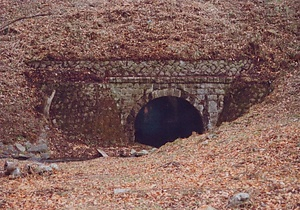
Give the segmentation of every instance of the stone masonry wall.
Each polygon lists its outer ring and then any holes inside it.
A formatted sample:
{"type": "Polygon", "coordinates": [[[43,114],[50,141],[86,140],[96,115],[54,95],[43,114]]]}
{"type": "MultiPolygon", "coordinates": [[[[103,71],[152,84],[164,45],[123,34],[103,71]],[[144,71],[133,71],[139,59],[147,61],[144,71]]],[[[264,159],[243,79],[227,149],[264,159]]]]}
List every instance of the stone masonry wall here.
{"type": "Polygon", "coordinates": [[[254,66],[253,62],[249,60],[228,61],[222,60],[210,60],[188,61],[182,61],[170,60],[162,61],[158,60],[150,61],[136,61],[119,60],[115,61],[34,61],[27,63],[32,67],[36,69],[50,70],[51,71],[60,69],[76,71],[88,70],[96,75],[100,79],[115,83],[123,83],[127,82],[132,83],[149,83],[153,82],[158,83],[165,83],[167,77],[168,83],[181,81],[185,83],[213,82],[224,83],[230,82],[235,77],[251,70],[254,66]]]}
{"type": "Polygon", "coordinates": [[[114,100],[109,89],[107,89],[105,85],[94,83],[85,84],[81,83],[51,83],[47,84],[44,84],[42,89],[48,94],[53,90],[57,90],[51,105],[50,116],[53,124],[63,130],[70,140],[80,140],[92,145],[101,142],[100,146],[111,146],[116,144],[120,145],[124,143],[123,141],[127,139],[122,126],[120,123],[120,116],[114,100]]]}
{"type": "Polygon", "coordinates": [[[51,109],[51,116],[54,122],[63,130],[67,131],[70,136],[76,137],[83,134],[85,136],[92,133],[90,136],[98,134],[104,136],[107,129],[99,121],[108,123],[111,128],[111,126],[119,128],[121,126],[126,136],[118,135],[108,139],[109,142],[120,141],[125,138],[130,142],[134,141],[134,134],[133,127],[135,118],[140,108],[152,99],[164,96],[175,96],[183,98],[191,103],[201,113],[206,128],[209,129],[213,127],[217,124],[219,115],[222,111],[224,104],[224,97],[232,81],[238,77],[247,76],[247,73],[252,71],[255,66],[251,60],[228,61],[219,60],[180,61],[170,60],[162,61],[158,60],[152,61],[137,61],[120,60],[116,61],[33,61],[28,64],[41,72],[54,73],[43,79],[47,90],[56,89],[57,93],[53,102],[51,109]],[[66,72],[71,75],[77,72],[82,72],[93,75],[94,80],[77,80],[66,85],[65,78],[59,77],[66,72]],[[106,116],[107,120],[99,120],[106,116]],[[113,112],[113,116],[106,113],[113,112]],[[117,120],[108,119],[113,117],[117,120]]]}

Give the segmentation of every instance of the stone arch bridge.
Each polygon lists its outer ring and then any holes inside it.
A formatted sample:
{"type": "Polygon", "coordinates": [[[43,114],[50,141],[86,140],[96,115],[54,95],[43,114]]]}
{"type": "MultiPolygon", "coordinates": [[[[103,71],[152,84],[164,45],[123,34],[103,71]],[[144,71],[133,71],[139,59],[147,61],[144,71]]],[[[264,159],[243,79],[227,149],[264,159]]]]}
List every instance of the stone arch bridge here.
{"type": "Polygon", "coordinates": [[[154,60],[144,61],[122,60],[100,61],[33,61],[27,64],[34,68],[30,76],[38,78],[39,86],[48,97],[52,90],[57,90],[50,108],[51,121],[74,139],[79,138],[91,139],[89,141],[103,141],[107,145],[118,142],[134,142],[134,121],[141,108],[151,100],[165,96],[174,96],[186,100],[198,110],[201,115],[205,129],[210,129],[216,125],[224,106],[224,98],[233,81],[246,75],[256,67],[250,59],[232,61],[220,60],[200,60],[194,61],[172,60],[154,60]],[[126,136],[116,136],[117,129],[126,136]],[[110,132],[105,137],[104,132],[110,132]],[[108,112],[113,113],[109,116],[108,112]]]}

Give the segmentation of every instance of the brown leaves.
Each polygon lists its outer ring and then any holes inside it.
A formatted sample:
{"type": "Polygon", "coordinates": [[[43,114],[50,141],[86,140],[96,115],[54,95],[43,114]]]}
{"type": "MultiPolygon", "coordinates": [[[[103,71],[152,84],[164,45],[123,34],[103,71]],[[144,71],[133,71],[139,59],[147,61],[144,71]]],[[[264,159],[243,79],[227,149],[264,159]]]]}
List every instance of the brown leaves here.
{"type": "MultiPolygon", "coordinates": [[[[253,199],[252,209],[299,209],[299,158],[300,123],[299,118],[299,73],[297,60],[299,45],[297,34],[298,22],[299,1],[247,1],[172,1],[53,1],[19,1],[1,0],[0,15],[1,27],[13,23],[0,34],[0,140],[11,141],[17,138],[35,139],[42,122],[36,119],[33,111],[35,90],[27,85],[22,73],[28,69],[23,61],[30,59],[134,59],[237,59],[240,55],[267,62],[259,69],[262,75],[275,71],[287,72],[285,78],[275,84],[276,90],[263,104],[252,108],[248,114],[232,123],[225,123],[219,128],[213,131],[215,137],[211,138],[206,134],[185,139],[166,145],[147,157],[122,159],[118,158],[99,159],[83,162],[59,163],[63,170],[49,177],[39,177],[31,176],[15,180],[0,177],[0,208],[10,209],[132,209],[136,208],[147,209],[195,209],[208,204],[217,209],[225,209],[229,198],[239,192],[248,192],[253,199]],[[131,189],[128,193],[117,195],[112,194],[115,188],[131,189]],[[44,13],[54,15],[41,17],[18,19],[44,13]]],[[[54,130],[51,145],[59,155],[80,155],[85,148],[77,149],[76,144],[66,143],[58,131],[54,130]]],[[[96,81],[91,72],[86,71],[69,73],[70,72],[48,72],[49,76],[59,75],[74,81],[96,81]]],[[[36,78],[42,75],[36,72],[36,78]]]]}

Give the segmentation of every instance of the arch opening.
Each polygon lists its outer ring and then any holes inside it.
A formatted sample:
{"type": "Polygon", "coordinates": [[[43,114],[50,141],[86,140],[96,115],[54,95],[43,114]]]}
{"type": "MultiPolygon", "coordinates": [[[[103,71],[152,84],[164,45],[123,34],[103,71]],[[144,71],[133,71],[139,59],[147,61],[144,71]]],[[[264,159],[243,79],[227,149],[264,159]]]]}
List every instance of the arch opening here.
{"type": "Polygon", "coordinates": [[[194,106],[184,99],[172,96],[163,96],[165,97],[156,98],[150,101],[145,105],[141,108],[136,117],[134,125],[135,131],[135,141],[139,142],[139,143],[156,147],[160,147],[168,142],[172,142],[178,138],[185,138],[190,136],[193,131],[200,134],[204,132],[204,128],[201,115],[197,109],[194,106]]]}

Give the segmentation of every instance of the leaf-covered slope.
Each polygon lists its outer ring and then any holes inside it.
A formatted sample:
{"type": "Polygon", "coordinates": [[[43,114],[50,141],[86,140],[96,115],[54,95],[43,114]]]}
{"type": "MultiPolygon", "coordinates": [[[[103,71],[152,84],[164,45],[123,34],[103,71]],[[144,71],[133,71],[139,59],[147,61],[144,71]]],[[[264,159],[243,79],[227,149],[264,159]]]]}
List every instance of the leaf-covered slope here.
{"type": "Polygon", "coordinates": [[[265,2],[259,1],[218,1],[213,3],[209,1],[197,1],[193,0],[183,1],[168,0],[164,1],[131,1],[70,1],[66,2],[52,1],[45,3],[41,1],[31,2],[27,4],[18,4],[9,10],[12,5],[4,1],[3,14],[8,13],[2,17],[4,26],[11,21],[19,18],[35,16],[31,18],[20,20],[8,26],[20,34],[27,59],[43,59],[47,58],[62,59],[122,59],[126,58],[135,59],[162,59],[167,58],[190,59],[208,58],[206,59],[222,58],[235,59],[241,56],[248,56],[272,61],[278,57],[283,51],[290,56],[295,56],[297,34],[299,29],[295,22],[299,11],[299,1],[282,2],[272,1],[265,2]],[[283,38],[286,42],[280,42],[283,38]]]}
{"type": "MultiPolygon", "coordinates": [[[[133,59],[174,58],[183,59],[212,58],[226,58],[233,59],[243,55],[266,61],[265,71],[281,71],[281,77],[273,83],[275,90],[263,103],[252,108],[248,114],[233,122],[224,124],[213,132],[168,144],[161,148],[154,154],[137,159],[110,158],[78,163],[59,164],[64,170],[48,177],[28,177],[16,180],[0,177],[0,208],[25,209],[64,209],[69,208],[92,209],[130,209],[134,208],[155,209],[195,209],[207,203],[217,209],[227,209],[227,201],[234,193],[244,191],[251,195],[253,209],[299,209],[299,156],[300,122],[299,33],[299,1],[241,1],[235,0],[225,1],[148,1],[144,0],[138,1],[74,1],[38,1],[1,0],[0,5],[0,141],[10,141],[22,138],[35,140],[43,123],[36,118],[35,105],[35,87],[27,83],[22,72],[29,70],[23,61],[30,59],[133,59]],[[130,188],[128,193],[115,195],[113,189],[130,188]]],[[[65,151],[61,139],[57,138],[55,148],[59,148],[66,152],[70,151],[71,145],[65,151]]]]}

